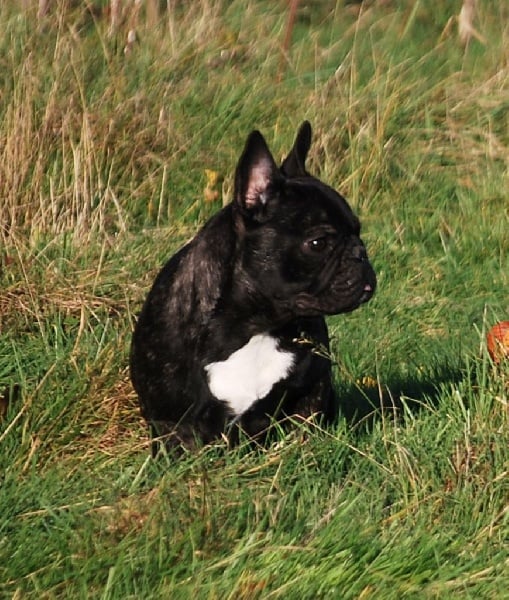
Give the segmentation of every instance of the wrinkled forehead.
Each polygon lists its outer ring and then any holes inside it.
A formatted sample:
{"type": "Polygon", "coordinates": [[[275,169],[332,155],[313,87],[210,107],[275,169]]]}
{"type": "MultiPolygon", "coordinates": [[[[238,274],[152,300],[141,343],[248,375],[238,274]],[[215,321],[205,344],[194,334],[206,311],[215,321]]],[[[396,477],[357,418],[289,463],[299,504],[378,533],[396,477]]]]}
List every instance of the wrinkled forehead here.
{"type": "Polygon", "coordinates": [[[316,225],[328,223],[340,230],[348,230],[358,235],[360,228],[359,220],[350,207],[347,201],[334,189],[313,177],[286,180],[287,199],[296,205],[298,217],[302,220],[302,225],[316,225]]]}

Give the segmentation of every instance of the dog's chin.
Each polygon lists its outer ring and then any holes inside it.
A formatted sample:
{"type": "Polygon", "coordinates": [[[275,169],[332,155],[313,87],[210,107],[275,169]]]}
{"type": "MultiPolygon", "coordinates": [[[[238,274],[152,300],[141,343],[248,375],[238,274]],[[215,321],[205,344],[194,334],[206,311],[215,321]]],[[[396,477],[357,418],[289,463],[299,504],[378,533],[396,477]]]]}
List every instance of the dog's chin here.
{"type": "Polygon", "coordinates": [[[371,299],[374,293],[374,287],[370,284],[366,284],[365,286],[356,290],[352,290],[346,297],[337,298],[332,294],[321,294],[317,297],[307,293],[300,293],[295,301],[296,312],[301,316],[333,315],[352,312],[371,299]]]}

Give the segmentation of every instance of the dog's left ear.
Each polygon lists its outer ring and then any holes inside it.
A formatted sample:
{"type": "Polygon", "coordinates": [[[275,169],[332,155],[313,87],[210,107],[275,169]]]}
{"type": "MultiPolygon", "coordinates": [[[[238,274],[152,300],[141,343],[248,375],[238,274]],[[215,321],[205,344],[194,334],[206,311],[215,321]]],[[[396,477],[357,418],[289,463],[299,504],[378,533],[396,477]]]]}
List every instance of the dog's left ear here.
{"type": "Polygon", "coordinates": [[[312,131],[310,123],[308,121],[304,121],[299,129],[292,149],[281,165],[281,171],[285,176],[290,178],[308,176],[310,174],[306,171],[305,164],[306,158],[311,145],[312,131]]]}
{"type": "Polygon", "coordinates": [[[235,201],[243,212],[259,218],[266,212],[265,208],[274,190],[276,180],[280,178],[280,172],[264,139],[259,131],[253,131],[248,138],[243,152],[238,163],[235,175],[235,190],[234,195],[235,201]]]}

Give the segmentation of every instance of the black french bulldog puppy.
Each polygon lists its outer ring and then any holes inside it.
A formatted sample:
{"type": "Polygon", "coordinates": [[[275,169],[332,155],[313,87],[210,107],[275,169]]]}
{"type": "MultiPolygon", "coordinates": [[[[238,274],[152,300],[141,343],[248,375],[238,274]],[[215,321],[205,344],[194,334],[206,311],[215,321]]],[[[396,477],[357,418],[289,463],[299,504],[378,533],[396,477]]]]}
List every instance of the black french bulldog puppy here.
{"type": "Polygon", "coordinates": [[[251,132],[236,169],[233,201],[209,220],[193,239],[172,257],[159,273],[142,309],[133,336],[131,355],[131,375],[144,417],[150,426],[152,435],[170,448],[211,442],[225,434],[234,442],[240,427],[249,437],[262,438],[272,423],[290,416],[306,418],[315,413],[330,421],[335,417],[337,405],[331,381],[328,330],[323,316],[352,311],[372,297],[377,280],[359,235],[361,226],[343,196],[308,173],[304,164],[311,142],[311,125],[303,122],[291,151],[279,169],[259,131],[251,132]]]}

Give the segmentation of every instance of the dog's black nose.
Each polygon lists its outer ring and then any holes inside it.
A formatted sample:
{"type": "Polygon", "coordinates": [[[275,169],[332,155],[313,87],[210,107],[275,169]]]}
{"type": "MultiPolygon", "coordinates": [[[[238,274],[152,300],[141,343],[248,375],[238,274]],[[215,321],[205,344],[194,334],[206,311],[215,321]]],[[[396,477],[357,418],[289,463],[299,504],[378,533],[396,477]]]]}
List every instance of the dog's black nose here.
{"type": "Polygon", "coordinates": [[[352,253],[355,260],[359,261],[360,262],[364,262],[368,260],[367,253],[365,247],[361,245],[359,245],[354,248],[352,253]]]}

